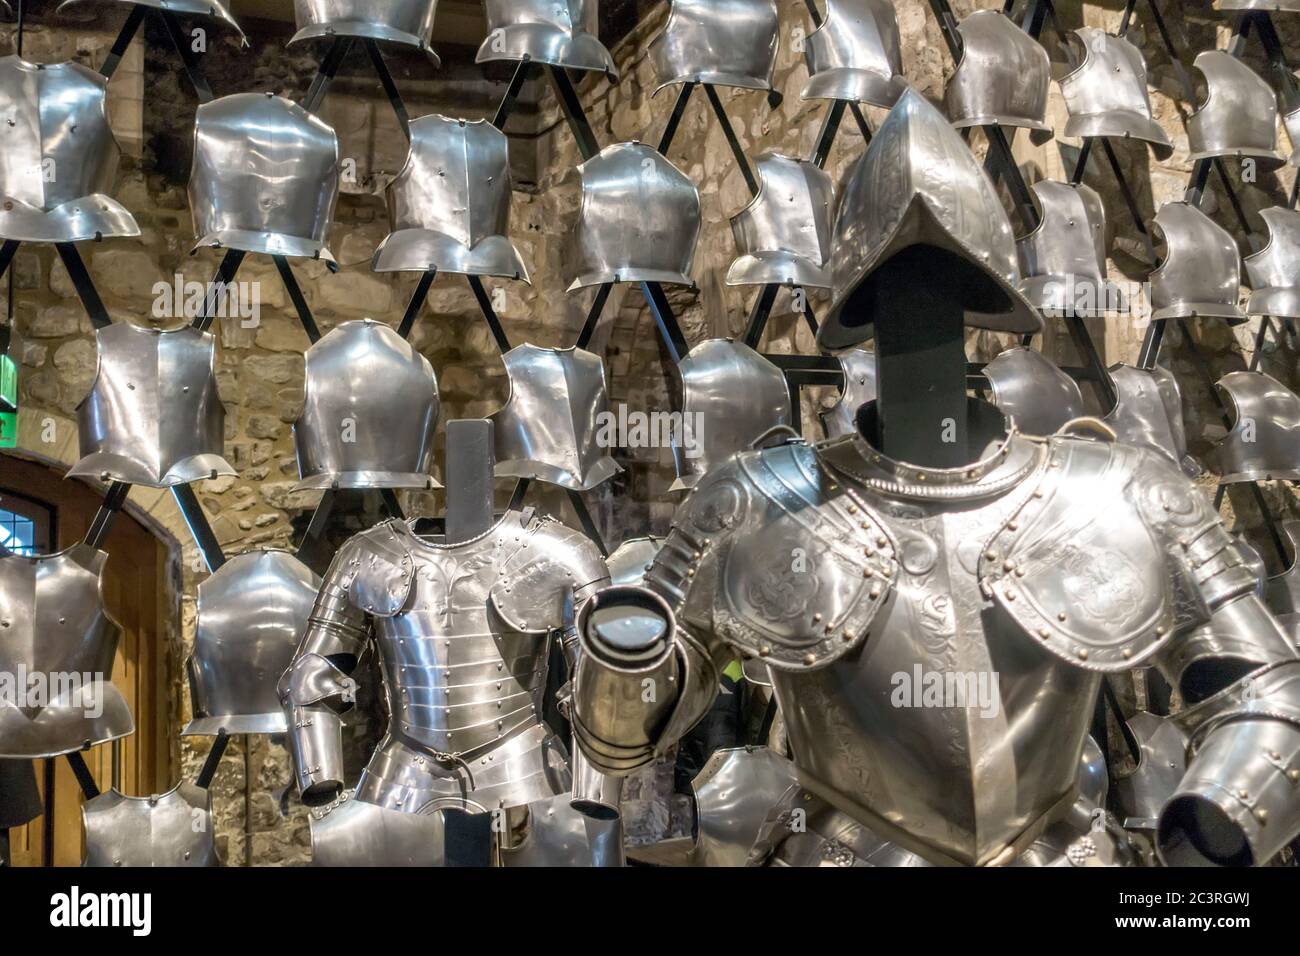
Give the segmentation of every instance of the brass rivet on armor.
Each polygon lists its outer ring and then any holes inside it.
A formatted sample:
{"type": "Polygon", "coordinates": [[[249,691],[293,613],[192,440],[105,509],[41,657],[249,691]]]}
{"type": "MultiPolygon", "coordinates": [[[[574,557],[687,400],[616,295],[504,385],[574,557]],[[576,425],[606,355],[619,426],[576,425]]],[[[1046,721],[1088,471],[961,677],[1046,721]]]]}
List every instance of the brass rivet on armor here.
{"type": "Polygon", "coordinates": [[[1049,639],[1051,635],[1049,629],[1045,628],[1039,628],[1037,632],[1038,636],[1042,639],[1045,640],[1049,639]]]}
{"type": "Polygon", "coordinates": [[[759,652],[760,656],[766,656],[770,655],[771,651],[770,646],[766,645],[760,645],[759,652]]]}
{"type": "Polygon", "coordinates": [[[1065,622],[1067,619],[1067,613],[1063,611],[1058,613],[1057,617],[1060,622],[1065,622]]]}
{"type": "Polygon", "coordinates": [[[1268,820],[1268,813],[1267,809],[1262,807],[1254,809],[1254,814],[1257,820],[1262,824],[1266,824],[1268,820]]]}
{"type": "MultiPolygon", "coordinates": [[[[699,561],[702,557],[702,553],[699,551],[694,551],[692,555],[695,561],[699,561]]],[[[647,564],[647,570],[651,567],[647,564]]]]}
{"type": "Polygon", "coordinates": [[[882,548],[886,547],[888,543],[888,539],[883,535],[882,535],[877,538],[876,542],[877,546],[882,548]]]}
{"type": "Polygon", "coordinates": [[[1013,520],[1007,523],[1008,530],[1013,531],[1017,530],[1019,526],[1017,521],[1013,520]]]}
{"type": "Polygon", "coordinates": [[[1132,649],[1128,647],[1124,647],[1121,652],[1123,658],[1128,659],[1132,657],[1132,649]]]}
{"type": "Polygon", "coordinates": [[[804,661],[805,665],[810,666],[816,663],[816,658],[815,654],[809,653],[804,656],[804,661]]]}
{"type": "Polygon", "coordinates": [[[842,635],[842,640],[847,643],[851,642],[853,638],[852,633],[846,630],[842,635]]]}
{"type": "Polygon", "coordinates": [[[1249,793],[1246,789],[1242,789],[1238,791],[1238,795],[1240,799],[1245,800],[1249,798],[1249,793]]]}
{"type": "Polygon", "coordinates": [[[1003,564],[1003,571],[1012,571],[1015,567],[1014,561],[1007,559],[1003,564]]]}
{"type": "Polygon", "coordinates": [[[1079,648],[1075,651],[1077,655],[1080,660],[1087,660],[1089,655],[1087,648],[1079,648]]]}
{"type": "Polygon", "coordinates": [[[871,599],[875,599],[879,598],[882,590],[879,584],[876,584],[870,589],[869,596],[871,599]]]}
{"type": "Polygon", "coordinates": [[[865,568],[863,571],[863,578],[871,578],[875,575],[871,568],[865,568]]]}
{"type": "Polygon", "coordinates": [[[831,622],[825,625],[825,633],[828,634],[832,633],[834,630],[834,626],[831,622]]]}
{"type": "Polygon", "coordinates": [[[854,504],[849,504],[847,509],[850,514],[856,514],[858,510],[857,506],[854,504]]]}
{"type": "Polygon", "coordinates": [[[996,561],[998,557],[997,552],[993,551],[989,551],[985,553],[985,559],[988,561],[996,561]]]}
{"type": "Polygon", "coordinates": [[[689,568],[687,571],[687,577],[693,577],[697,574],[695,568],[689,568]]]}
{"type": "Polygon", "coordinates": [[[1016,598],[1016,592],[1008,588],[1005,592],[1004,591],[1006,600],[1010,601],[1014,601],[1016,598]]]}
{"type": "Polygon", "coordinates": [[[1291,769],[1287,771],[1287,777],[1293,782],[1300,782],[1300,769],[1291,769]]]}
{"type": "Polygon", "coordinates": [[[1269,750],[1268,753],[1269,757],[1274,760],[1280,760],[1280,755],[1277,751],[1273,750],[1269,750]]]}
{"type": "Polygon", "coordinates": [[[820,622],[823,618],[822,613],[818,612],[813,614],[813,621],[816,623],[820,622]]]}
{"type": "Polygon", "coordinates": [[[1164,624],[1156,626],[1156,633],[1157,637],[1163,637],[1167,632],[1167,628],[1164,624]]]}

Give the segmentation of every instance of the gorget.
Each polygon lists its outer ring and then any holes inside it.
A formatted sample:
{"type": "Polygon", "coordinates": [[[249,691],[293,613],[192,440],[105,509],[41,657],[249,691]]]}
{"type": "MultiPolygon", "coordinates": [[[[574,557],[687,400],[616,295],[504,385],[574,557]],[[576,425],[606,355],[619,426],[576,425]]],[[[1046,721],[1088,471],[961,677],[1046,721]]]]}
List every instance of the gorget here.
{"type": "Polygon", "coordinates": [[[36,243],[63,243],[111,237],[137,236],[141,233],[131,213],[108,195],[114,188],[120,152],[109,123],[105,102],[107,81],[99,74],[75,62],[37,65],[13,55],[0,58],[0,147],[0,239],[36,243]]]}
{"type": "Polygon", "coordinates": [[[165,794],[142,797],[128,797],[114,789],[86,802],[81,810],[87,839],[83,867],[215,867],[221,865],[215,848],[210,791],[182,782],[165,794]]]}
{"type": "Polygon", "coordinates": [[[102,604],[103,568],[108,555],[80,543],[57,554],[33,557],[16,556],[0,548],[0,758],[49,758],[133,734],[135,724],[128,704],[111,681],[121,627],[102,604]]]}
{"type": "Polygon", "coordinates": [[[620,442],[610,419],[603,361],[595,355],[582,349],[553,350],[526,344],[514,348],[503,357],[512,390],[505,406],[490,417],[495,424],[496,476],[533,479],[579,491],[590,490],[623,470],[608,454],[620,442]]]}
{"type": "Polygon", "coordinates": [[[188,326],[163,331],[120,321],[97,331],[98,367],[90,392],[77,408],[81,458],[67,476],[82,475],[158,488],[237,473],[223,457],[225,410],[218,397],[214,363],[215,337],[188,326]]]}
{"type": "Polygon", "coordinates": [[[1300,479],[1300,397],[1276,380],[1262,372],[1236,371],[1221,377],[1215,385],[1230,407],[1233,420],[1230,430],[1215,447],[1214,452],[1221,483],[1233,483],[1247,481],[1300,479]]]}

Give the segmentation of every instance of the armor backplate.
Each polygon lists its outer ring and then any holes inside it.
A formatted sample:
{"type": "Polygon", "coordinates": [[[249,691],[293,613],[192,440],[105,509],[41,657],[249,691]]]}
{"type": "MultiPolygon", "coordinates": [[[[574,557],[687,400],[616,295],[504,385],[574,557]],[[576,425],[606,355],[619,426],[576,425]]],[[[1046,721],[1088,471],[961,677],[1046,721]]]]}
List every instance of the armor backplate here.
{"type": "Polygon", "coordinates": [[[769,814],[791,787],[798,786],[795,766],[788,760],[766,747],[723,749],[715,751],[693,782],[698,825],[696,843],[691,855],[691,864],[697,866],[743,867],[750,862],[750,853],[769,814]]]}
{"type": "Polygon", "coordinates": [[[805,55],[810,76],[802,92],[802,98],[847,100],[888,109],[892,108],[907,87],[903,71],[899,29],[894,5],[888,0],[827,0],[821,25],[805,40],[805,55]]]}
{"type": "Polygon", "coordinates": [[[433,462],[435,432],[440,410],[438,386],[430,362],[389,326],[370,320],[343,322],[309,348],[306,354],[303,410],[293,427],[300,476],[299,489],[332,488],[440,488],[429,472],[433,462]]]}
{"type": "Polygon", "coordinates": [[[610,145],[578,167],[583,191],[572,256],[577,276],[569,286],[569,291],[612,282],[655,282],[693,286],[690,276],[701,225],[700,197],[694,184],[653,147],[638,142],[610,145]]]}
{"type": "Polygon", "coordinates": [[[166,487],[237,472],[223,457],[225,410],[218,397],[214,364],[215,336],[187,326],[167,331],[118,322],[97,331],[98,364],[91,390],[77,408],[81,458],[68,473],[153,487],[166,487]]]}
{"type": "Polygon", "coordinates": [[[197,240],[195,248],[212,247],[292,257],[319,258],[333,265],[334,259],[326,244],[339,190],[339,148],[333,128],[294,102],[271,94],[237,93],[200,105],[196,116],[193,166],[188,187],[197,240]]]}
{"type": "Polygon", "coordinates": [[[1285,158],[1277,152],[1278,100],[1273,88],[1238,57],[1225,50],[1206,50],[1197,55],[1194,64],[1207,81],[1207,99],[1186,121],[1191,161],[1224,157],[1251,158],[1263,169],[1275,169],[1285,163],[1285,158]]]}
{"type": "Polygon", "coordinates": [[[131,213],[108,195],[114,187],[120,151],[110,127],[105,103],[107,79],[77,63],[35,64],[13,55],[0,58],[0,152],[0,238],[10,241],[46,243],[74,242],[104,237],[139,236],[139,229],[131,213]]]}
{"type": "Polygon", "coordinates": [[[1141,52],[1124,38],[1113,36],[1096,27],[1080,27],[1069,38],[1083,56],[1079,66],[1058,81],[1069,115],[1064,132],[1065,136],[1132,138],[1148,143],[1157,159],[1164,161],[1172,156],[1173,146],[1168,136],[1154,119],[1148,94],[1146,65],[1141,52]]]}
{"type": "Polygon", "coordinates": [[[86,845],[83,867],[213,867],[221,865],[215,847],[210,792],[188,783],[182,783],[167,793],[148,797],[128,797],[113,789],[85,803],[82,809],[86,845]]]}
{"type": "Polygon", "coordinates": [[[598,0],[483,0],[489,34],[480,47],[476,59],[479,63],[503,60],[516,61],[524,59],[579,70],[603,71],[611,81],[617,81],[618,73],[612,56],[598,38],[598,0]]]}
{"type": "Polygon", "coordinates": [[[306,39],[343,36],[388,42],[419,48],[429,54],[437,65],[438,61],[430,46],[438,0],[295,0],[295,18],[298,29],[290,44],[306,39]]]}
{"type": "Polygon", "coordinates": [[[1033,231],[1016,243],[1022,276],[1021,291],[1034,306],[1046,314],[1061,316],[1097,317],[1122,308],[1122,297],[1117,287],[1106,280],[1106,223],[1104,206],[1099,195],[1087,185],[1042,180],[1032,186],[1040,210],[1040,221],[1033,231]]]}
{"type": "Polygon", "coordinates": [[[705,474],[735,454],[750,449],[755,441],[777,426],[792,424],[791,401],[784,374],[776,366],[745,344],[727,339],[711,339],[693,348],[679,365],[683,388],[683,417],[689,430],[677,441],[678,477],[669,489],[675,491],[690,488],[705,474]]]}
{"type": "Polygon", "coordinates": [[[993,125],[1027,128],[1034,143],[1042,144],[1052,137],[1052,128],[1045,122],[1051,73],[1050,62],[1045,48],[998,10],[979,10],[967,16],[957,27],[963,41],[961,57],[945,91],[944,102],[948,117],[956,128],[993,125]]]}
{"type": "Polygon", "coordinates": [[[877,370],[874,352],[867,349],[851,349],[838,356],[845,378],[845,385],[840,398],[820,415],[827,438],[835,438],[855,433],[857,429],[856,420],[857,412],[863,405],[877,398],[877,370]]]}
{"type": "Polygon", "coordinates": [[[491,417],[495,424],[496,476],[534,479],[574,490],[590,490],[622,470],[608,454],[615,444],[610,425],[604,365],[598,356],[581,349],[553,350],[525,344],[512,349],[504,358],[511,389],[506,405],[491,417]]]}
{"type": "Polygon", "coordinates": [[[727,285],[760,285],[775,284],[819,288],[830,287],[830,244],[834,213],[834,189],[830,176],[815,164],[771,153],[758,157],[755,163],[760,185],[759,192],[747,206],[731,219],[731,226],[740,255],[731,265],[726,278],[727,285]]]}
{"type": "Polygon", "coordinates": [[[111,680],[121,628],[102,604],[102,574],[107,555],[82,543],[57,554],[33,557],[16,556],[0,548],[0,758],[40,758],[56,756],[129,735],[135,730],[130,708],[111,680]]]}
{"type": "Polygon", "coordinates": [[[1300,317],[1300,212],[1282,207],[1270,207],[1260,211],[1268,230],[1268,243],[1264,248],[1244,259],[1252,292],[1246,310],[1250,315],[1264,315],[1295,319],[1300,317]]]}
{"type": "Polygon", "coordinates": [[[656,93],[667,86],[684,83],[701,83],[716,86],[763,90],[771,89],[777,51],[779,18],[775,0],[673,0],[664,29],[651,41],[648,53],[657,78],[656,93]]]}
{"type": "Polygon", "coordinates": [[[1215,447],[1214,454],[1221,481],[1225,483],[1276,479],[1281,480],[1300,480],[1300,397],[1276,380],[1261,371],[1234,371],[1217,380],[1216,387],[1231,409],[1233,420],[1232,428],[1215,447]]]}
{"type": "Polygon", "coordinates": [[[1173,202],[1162,205],[1153,222],[1166,241],[1167,252],[1161,263],[1150,275],[1153,320],[1172,318],[1212,317],[1243,320],[1245,315],[1238,306],[1241,282],[1239,250],[1233,236],[1194,206],[1186,202],[1173,202]]]}
{"type": "Polygon", "coordinates": [[[1076,382],[1040,353],[1024,347],[1015,347],[1001,353],[985,366],[984,373],[992,387],[992,401],[1025,434],[1044,436],[1055,434],[1065,423],[1085,414],[1082,394],[1076,382]]]}
{"type": "Polygon", "coordinates": [[[288,726],[275,685],[289,666],[315,600],[321,579],[287,551],[251,551],[231,558],[198,586],[197,615],[194,649],[187,666],[194,717],[182,732],[186,735],[213,735],[223,730],[230,734],[284,733],[288,726]]]}
{"type": "Polygon", "coordinates": [[[1151,449],[1179,465],[1189,477],[1194,477],[1202,471],[1200,464],[1188,456],[1180,388],[1174,375],[1168,370],[1158,366],[1149,370],[1123,365],[1110,367],[1109,372],[1117,394],[1117,404],[1105,418],[1105,423],[1114,430],[1118,441],[1151,449]]]}
{"type": "Polygon", "coordinates": [[[910,90],[901,97],[871,141],[866,153],[847,174],[840,201],[833,248],[833,298],[831,311],[820,327],[818,342],[824,348],[839,350],[872,337],[871,308],[844,308],[858,296],[871,303],[875,286],[890,281],[890,259],[909,247],[923,245],[948,255],[943,268],[960,272],[968,325],[1000,331],[1032,332],[1041,329],[1041,318],[1017,290],[1020,278],[1011,224],[994,188],[970,149],[941,113],[920,94],[910,90]]]}
{"type": "Polygon", "coordinates": [[[507,136],[485,120],[470,122],[431,114],[410,123],[411,147],[405,166],[389,187],[387,195],[392,231],[376,250],[371,267],[377,272],[411,271],[506,277],[528,281],[528,270],[509,236],[511,185],[507,136]]]}

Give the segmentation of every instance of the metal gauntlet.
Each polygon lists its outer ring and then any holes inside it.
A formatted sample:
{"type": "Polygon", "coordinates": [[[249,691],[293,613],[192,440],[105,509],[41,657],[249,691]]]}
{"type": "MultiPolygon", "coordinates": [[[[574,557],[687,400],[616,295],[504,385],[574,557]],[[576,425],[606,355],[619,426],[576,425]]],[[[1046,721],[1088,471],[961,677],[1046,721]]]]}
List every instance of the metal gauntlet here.
{"type": "Polygon", "coordinates": [[[671,609],[660,597],[642,587],[611,587],[591,597],[577,619],[580,650],[573,683],[572,716],[575,741],[596,770],[621,777],[654,759],[661,733],[678,702],[680,662],[674,638],[675,622],[671,609]]]}
{"type": "Polygon", "coordinates": [[[1159,854],[1166,865],[1255,865],[1268,861],[1300,832],[1300,659],[1268,665],[1178,716],[1177,720],[1190,732],[1189,753],[1193,755],[1184,778],[1161,812],[1157,834],[1159,854]]]}

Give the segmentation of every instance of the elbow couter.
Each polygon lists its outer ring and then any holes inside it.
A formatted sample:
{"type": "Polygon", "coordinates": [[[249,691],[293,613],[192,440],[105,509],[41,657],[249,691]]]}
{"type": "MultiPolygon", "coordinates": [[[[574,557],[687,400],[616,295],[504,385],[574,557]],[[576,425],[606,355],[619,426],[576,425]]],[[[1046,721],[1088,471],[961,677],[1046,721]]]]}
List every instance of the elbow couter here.
{"type": "Polygon", "coordinates": [[[674,707],[678,695],[679,664],[675,641],[675,618],[665,600],[647,589],[636,587],[612,587],[598,593],[585,605],[577,623],[581,650],[573,682],[573,725],[576,742],[594,768],[604,773],[622,776],[653,760],[661,730],[674,707]]]}

